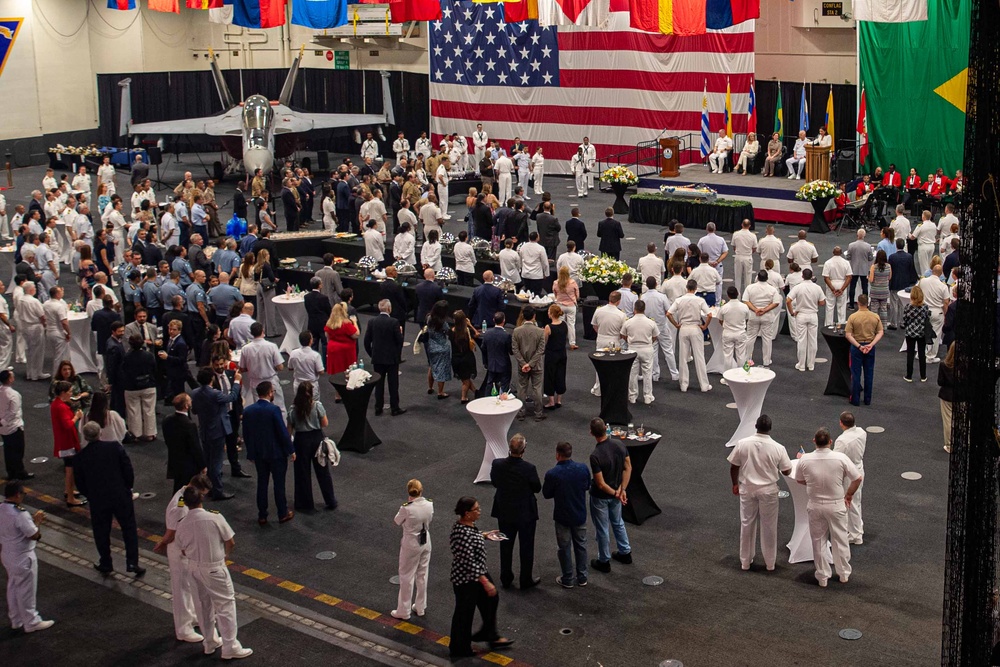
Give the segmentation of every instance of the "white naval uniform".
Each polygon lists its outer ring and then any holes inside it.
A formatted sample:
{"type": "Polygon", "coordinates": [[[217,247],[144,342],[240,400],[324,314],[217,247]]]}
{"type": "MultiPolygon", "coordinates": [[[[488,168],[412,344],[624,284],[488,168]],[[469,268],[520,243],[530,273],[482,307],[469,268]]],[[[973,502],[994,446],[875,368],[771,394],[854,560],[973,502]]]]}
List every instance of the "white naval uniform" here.
{"type": "Polygon", "coordinates": [[[805,482],[808,497],[807,508],[816,579],[823,586],[832,574],[824,552],[828,538],[831,544],[836,573],[842,578],[848,578],[852,572],[850,548],[848,540],[848,516],[845,498],[846,487],[855,480],[861,477],[861,473],[846,455],[823,447],[802,456],[795,470],[795,479],[799,482],[805,482]]]}
{"type": "Polygon", "coordinates": [[[710,169],[712,173],[723,173],[723,169],[725,165],[725,160],[728,154],[733,148],[733,141],[729,136],[716,138],[714,151],[709,156],[710,169]]]}
{"type": "Polygon", "coordinates": [[[415,141],[415,147],[414,151],[416,155],[421,155],[425,160],[432,155],[430,139],[422,136],[415,141]]]}
{"type": "MultiPolygon", "coordinates": [[[[194,599],[193,584],[191,578],[188,558],[183,555],[176,539],[167,545],[167,554],[169,567],[172,599],[172,610],[176,638],[181,641],[197,635],[194,629],[196,622],[196,609],[194,599]]],[[[176,531],[180,523],[188,514],[188,509],[184,504],[182,497],[186,486],[176,492],[168,504],[165,517],[166,529],[176,531]]]]}
{"type": "Polygon", "coordinates": [[[432,548],[429,528],[433,518],[433,502],[421,496],[411,499],[401,506],[393,521],[402,528],[399,557],[398,570],[400,581],[396,613],[399,618],[406,619],[410,617],[411,607],[420,616],[424,615],[427,604],[427,585],[429,565],[432,548]],[[426,528],[426,544],[420,544],[420,533],[426,528]]]}
{"type": "Polygon", "coordinates": [[[527,196],[528,190],[528,183],[530,175],[531,165],[531,158],[527,153],[522,151],[513,158],[517,165],[518,173],[518,184],[522,190],[525,199],[531,199],[527,196]]]}
{"type": "Polygon", "coordinates": [[[934,253],[938,231],[936,226],[932,221],[928,220],[920,223],[915,229],[913,233],[914,238],[917,242],[917,251],[914,256],[916,272],[918,276],[923,276],[924,272],[930,269],[930,262],[934,253]]]}
{"type": "Polygon", "coordinates": [[[4,195],[0,192],[0,235],[4,238],[11,238],[11,228],[6,210],[6,200],[4,195]]]}
{"type": "Polygon", "coordinates": [[[362,159],[369,158],[369,157],[373,159],[377,158],[379,151],[377,143],[374,139],[367,139],[362,143],[361,154],[362,159]]]}
{"type": "Polygon", "coordinates": [[[824,299],[823,289],[811,281],[804,281],[790,290],[787,298],[791,300],[792,308],[795,312],[796,328],[797,359],[796,368],[800,370],[813,370],[815,362],[817,347],[818,321],[818,310],[824,299]]]}
{"type": "Polygon", "coordinates": [[[771,283],[758,281],[747,286],[742,295],[742,301],[751,304],[756,308],[765,308],[772,303],[777,304],[778,308],[773,308],[762,316],[758,316],[752,309],[747,324],[747,338],[746,353],[747,358],[752,358],[753,350],[756,344],[756,339],[760,337],[762,344],[762,362],[764,366],[770,366],[772,359],[772,348],[774,336],[782,305],[782,298],[780,293],[771,283]]]}
{"type": "Polygon", "coordinates": [[[588,171],[586,178],[588,189],[594,189],[594,171],[596,167],[596,147],[591,143],[586,144],[581,144],[577,147],[583,149],[583,155],[585,162],[585,167],[588,171]]]}
{"type": "Polygon", "coordinates": [[[242,649],[237,637],[237,620],[235,594],[230,574],[226,566],[225,542],[234,537],[234,532],[222,514],[200,508],[192,508],[178,526],[175,539],[183,554],[188,560],[188,568],[196,601],[195,606],[199,628],[204,637],[204,646],[207,654],[220,646],[217,637],[221,637],[222,654],[224,658],[242,649]]]}
{"type": "MultiPolygon", "coordinates": [[[[0,369],[8,368],[14,353],[13,334],[7,326],[0,322],[0,369]]],[[[6,299],[0,296],[0,314],[7,316],[9,324],[13,324],[6,299]]]]}
{"type": "Polygon", "coordinates": [[[845,323],[847,318],[846,312],[848,292],[846,288],[851,279],[852,273],[851,262],[839,255],[834,255],[824,263],[822,276],[829,279],[833,286],[844,289],[839,296],[835,296],[829,286],[824,286],[826,297],[826,309],[825,326],[830,327],[838,323],[845,323]]]}
{"type": "Polygon", "coordinates": [[[741,529],[740,534],[740,558],[742,569],[748,570],[756,552],[756,538],[758,519],[760,524],[761,549],[767,570],[774,570],[777,550],[777,528],[779,508],[778,485],[779,474],[791,471],[791,462],[784,447],[767,435],[758,433],[752,436],[739,440],[727,460],[740,468],[738,477],[739,487],[741,529]]]}
{"type": "Polygon", "coordinates": [[[442,164],[438,166],[435,176],[436,191],[438,198],[438,205],[441,211],[441,218],[448,219],[448,207],[449,189],[450,175],[447,168],[442,164]]]}
{"type": "Polygon", "coordinates": [[[290,353],[287,366],[293,373],[293,394],[297,393],[299,385],[305,383],[310,383],[313,387],[314,396],[320,396],[320,385],[318,379],[319,375],[325,373],[325,362],[320,353],[310,347],[300,347],[290,353]]]}
{"type": "Polygon", "coordinates": [[[474,150],[476,165],[475,163],[476,169],[485,156],[487,146],[489,145],[489,139],[487,133],[484,131],[478,130],[472,134],[473,139],[474,150]]]}
{"type": "Polygon", "coordinates": [[[7,573],[7,597],[8,613],[13,629],[29,628],[43,621],[36,609],[37,574],[38,569],[35,551],[36,540],[30,539],[38,533],[38,528],[28,511],[11,502],[0,503],[0,559],[7,573]]]}
{"type": "Polygon", "coordinates": [[[541,195],[544,191],[543,185],[544,171],[544,156],[537,152],[531,157],[531,172],[534,183],[533,184],[534,191],[536,195],[541,195]]]}
{"type": "Polygon", "coordinates": [[[498,195],[501,205],[505,205],[510,198],[512,193],[512,174],[514,170],[513,162],[505,155],[503,155],[495,161],[494,167],[494,171],[497,177],[499,195],[498,195]]]}
{"type": "Polygon", "coordinates": [[[283,391],[278,378],[276,367],[285,363],[277,345],[262,338],[255,338],[246,344],[241,350],[240,364],[244,378],[241,388],[243,402],[245,408],[257,401],[256,386],[263,381],[270,381],[275,389],[273,403],[286,413],[283,391]]]}
{"type": "Polygon", "coordinates": [[[753,256],[758,244],[756,235],[748,229],[741,229],[732,234],[732,246],[734,250],[734,285],[740,293],[753,281],[753,256]]]}
{"type": "Polygon", "coordinates": [[[686,294],[673,302],[668,312],[679,326],[679,361],[678,365],[680,389],[685,393],[689,385],[689,367],[687,361],[689,357],[693,357],[696,372],[701,390],[706,391],[711,389],[708,378],[703,343],[704,339],[703,331],[700,327],[704,318],[709,316],[709,309],[704,299],[694,294],[686,294]]]}
{"type": "Polygon", "coordinates": [[[795,262],[802,269],[809,268],[814,261],[818,261],[818,255],[813,244],[804,239],[797,241],[791,245],[788,251],[787,256],[789,263],[795,262]]]}
{"type": "Polygon", "coordinates": [[[106,165],[102,165],[97,169],[98,182],[107,185],[107,195],[110,196],[116,194],[115,177],[116,172],[114,166],[110,164],[106,165]]]}
{"type": "Polygon", "coordinates": [[[772,259],[775,263],[775,267],[780,268],[780,259],[785,251],[783,243],[777,236],[770,234],[760,239],[757,250],[759,255],[762,266],[768,259],[772,259]]]}
{"type": "Polygon", "coordinates": [[[61,361],[69,359],[69,343],[68,336],[61,321],[68,318],[68,307],[62,299],[49,299],[43,306],[43,312],[46,319],[45,330],[46,348],[51,350],[52,367],[51,374],[55,376],[61,361]]]}
{"type": "Polygon", "coordinates": [[[729,247],[723,238],[715,233],[708,233],[697,242],[698,247],[701,252],[708,254],[710,263],[715,261],[716,265],[714,268],[717,272],[720,279],[716,288],[716,304],[720,303],[722,295],[722,280],[724,277],[724,264],[721,260],[723,254],[729,252],[729,247]]]}
{"type": "Polygon", "coordinates": [[[747,359],[747,326],[751,313],[748,307],[738,299],[733,299],[728,301],[720,307],[717,317],[723,322],[722,350],[726,370],[742,365],[747,359]]]}
{"type": "MultiPolygon", "coordinates": [[[[19,310],[20,331],[25,341],[43,341],[45,328],[42,323],[44,312],[42,305],[35,296],[26,295],[21,298],[18,306],[19,310]]],[[[44,372],[44,347],[39,355],[39,349],[27,356],[27,363],[26,376],[28,380],[41,380],[44,372]]]]}
{"type": "Polygon", "coordinates": [[[950,289],[936,276],[931,276],[920,278],[918,284],[924,294],[924,302],[929,310],[930,323],[934,331],[935,339],[927,346],[926,353],[927,358],[934,358],[938,356],[938,351],[941,343],[944,320],[944,301],[953,298],[950,289]]]}
{"type": "MultiPolygon", "coordinates": [[[[657,324],[659,331],[657,338],[657,345],[660,352],[662,352],[672,381],[678,381],[678,371],[674,351],[674,345],[676,334],[676,329],[667,319],[666,314],[672,304],[672,302],[668,296],[659,290],[649,290],[642,295],[641,299],[646,305],[645,314],[657,324]]],[[[652,374],[654,383],[660,379],[660,370],[659,355],[654,345],[653,365],[652,374]]]]}
{"type": "Polygon", "coordinates": [[[393,143],[393,148],[396,158],[397,164],[404,158],[409,157],[410,146],[409,141],[404,138],[400,139],[396,139],[393,143]]]}
{"type": "MultiPolygon", "coordinates": [[[[866,450],[867,434],[861,427],[856,425],[844,430],[834,443],[834,450],[847,456],[863,476],[864,474],[863,458],[866,450]]],[[[862,492],[864,485],[863,480],[852,499],[851,506],[848,510],[848,543],[863,543],[864,527],[862,516],[862,492]]]]}
{"type": "Polygon", "coordinates": [[[630,403],[635,403],[638,396],[638,377],[641,372],[643,379],[643,399],[646,404],[654,402],[653,387],[653,360],[656,354],[654,346],[659,334],[659,327],[652,319],[643,314],[635,314],[622,325],[621,334],[626,337],[629,350],[636,353],[636,358],[631,367],[628,391],[628,399],[630,403]]]}
{"type": "Polygon", "coordinates": [[[21,329],[20,312],[20,301],[24,296],[23,285],[15,285],[12,291],[13,314],[11,318],[16,330],[14,335],[15,341],[14,363],[26,363],[26,342],[24,334],[21,329]]]}
{"type": "MultiPolygon", "coordinates": [[[[596,328],[597,337],[596,342],[596,350],[607,346],[619,344],[622,327],[626,320],[625,314],[615,306],[609,303],[597,309],[592,318],[592,326],[596,328]]],[[[595,375],[595,383],[590,392],[596,396],[601,396],[599,377],[595,375]]]]}
{"type": "Polygon", "coordinates": [[[583,197],[587,196],[588,186],[587,174],[585,173],[586,167],[586,158],[578,153],[571,158],[571,171],[575,178],[575,183],[578,197],[583,197]]]}

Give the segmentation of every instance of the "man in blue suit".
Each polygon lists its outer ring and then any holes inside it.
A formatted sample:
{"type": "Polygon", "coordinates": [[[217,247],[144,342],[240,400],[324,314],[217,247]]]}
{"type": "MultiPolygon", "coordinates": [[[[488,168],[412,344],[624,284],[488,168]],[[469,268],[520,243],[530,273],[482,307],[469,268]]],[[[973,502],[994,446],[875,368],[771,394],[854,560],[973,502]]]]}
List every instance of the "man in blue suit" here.
{"type": "Polygon", "coordinates": [[[502,309],[493,314],[492,319],[494,326],[487,331],[483,338],[482,346],[486,376],[481,390],[484,396],[490,393],[494,384],[500,393],[509,391],[512,373],[511,357],[512,353],[512,339],[510,333],[505,330],[505,316],[502,309]]]}
{"type": "Polygon", "coordinates": [[[159,358],[164,362],[167,385],[167,392],[163,402],[169,403],[173,397],[183,392],[185,382],[189,374],[187,360],[189,348],[181,334],[182,325],[180,320],[172,320],[167,325],[167,334],[163,346],[158,354],[159,358]]]}
{"type": "Polygon", "coordinates": [[[247,459],[255,464],[257,472],[257,489],[258,523],[262,526],[267,525],[268,508],[267,499],[269,479],[273,477],[275,502],[280,524],[294,518],[294,513],[288,509],[285,491],[285,480],[289,459],[294,462],[295,456],[293,445],[284,421],[281,409],[272,403],[275,389],[271,382],[263,381],[256,386],[257,402],[245,408],[243,418],[244,439],[247,450],[247,459]]]}
{"type": "Polygon", "coordinates": [[[472,325],[478,328],[485,322],[489,326],[493,321],[494,313],[505,311],[504,296],[504,291],[493,285],[494,275],[492,271],[484,271],[483,276],[483,284],[475,288],[469,302],[467,310],[471,318],[472,325]]]}
{"type": "Polygon", "coordinates": [[[226,394],[211,386],[215,375],[212,368],[206,367],[199,370],[196,378],[200,386],[191,393],[192,411],[198,416],[199,432],[207,464],[209,478],[212,483],[211,498],[215,500],[225,500],[233,498],[233,493],[224,493],[221,475],[226,438],[232,431],[231,421],[229,417],[229,404],[240,400],[240,386],[241,376],[237,371],[230,392],[226,394]]]}

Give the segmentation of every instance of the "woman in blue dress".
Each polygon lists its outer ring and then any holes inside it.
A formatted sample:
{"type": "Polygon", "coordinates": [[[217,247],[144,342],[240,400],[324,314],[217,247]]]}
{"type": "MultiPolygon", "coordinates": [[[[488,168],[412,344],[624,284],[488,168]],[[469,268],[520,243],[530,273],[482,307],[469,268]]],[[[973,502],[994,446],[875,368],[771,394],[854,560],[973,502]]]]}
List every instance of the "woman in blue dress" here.
{"type": "Polygon", "coordinates": [[[429,363],[428,376],[428,394],[434,393],[433,383],[437,382],[437,396],[439,400],[447,399],[448,394],[444,392],[444,383],[452,379],[452,332],[447,322],[448,310],[448,302],[443,300],[436,303],[428,316],[426,338],[425,345],[429,363]]]}

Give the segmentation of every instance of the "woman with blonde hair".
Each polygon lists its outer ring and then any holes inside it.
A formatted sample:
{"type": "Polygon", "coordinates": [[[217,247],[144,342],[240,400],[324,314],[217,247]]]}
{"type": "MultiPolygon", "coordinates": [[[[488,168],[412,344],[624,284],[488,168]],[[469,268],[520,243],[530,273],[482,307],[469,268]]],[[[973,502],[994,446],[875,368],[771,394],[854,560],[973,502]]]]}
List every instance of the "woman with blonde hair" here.
{"type": "Polygon", "coordinates": [[[736,166],[736,171],[739,173],[742,167],[742,175],[747,175],[748,171],[748,165],[753,165],[760,150],[760,145],[754,132],[748,133],[746,142],[740,153],[740,156],[736,166]]]}
{"type": "Polygon", "coordinates": [[[399,584],[397,608],[389,613],[394,618],[403,620],[410,619],[411,610],[421,617],[425,616],[427,603],[427,585],[431,544],[429,527],[433,519],[433,503],[423,496],[423,488],[420,480],[412,479],[407,482],[408,500],[399,509],[394,519],[394,523],[402,528],[398,566],[399,584]]]}
{"type": "Polygon", "coordinates": [[[240,266],[236,286],[239,290],[244,301],[253,304],[256,312],[257,306],[257,301],[258,283],[254,274],[256,259],[255,253],[251,252],[246,253],[240,266]]]}
{"type": "Polygon", "coordinates": [[[497,197],[493,193],[492,185],[488,184],[484,184],[482,190],[484,197],[483,201],[494,211],[501,206],[497,197]]]}
{"type": "Polygon", "coordinates": [[[910,297],[910,303],[905,306],[903,313],[903,326],[906,344],[906,374],[903,378],[908,382],[912,382],[914,354],[919,354],[921,381],[926,383],[926,354],[925,333],[930,324],[930,312],[924,301],[924,295],[922,289],[917,285],[911,288],[910,297]]]}
{"type": "Polygon", "coordinates": [[[562,321],[563,309],[557,304],[552,304],[548,309],[550,323],[544,327],[545,341],[544,370],[544,393],[548,398],[548,404],[543,407],[547,410],[553,410],[561,407],[561,397],[566,390],[567,350],[568,328],[567,323],[562,321]]]}
{"type": "Polygon", "coordinates": [[[327,338],[327,373],[331,375],[344,372],[357,361],[357,341],[360,332],[348,315],[347,306],[342,302],[333,306],[330,316],[325,326],[325,331],[327,338]]]}
{"type": "Polygon", "coordinates": [[[557,279],[553,285],[553,292],[556,304],[560,306],[568,331],[569,350],[579,349],[576,343],[576,329],[575,325],[577,304],[580,297],[580,291],[576,281],[571,278],[570,267],[563,266],[559,269],[557,279]]]}
{"type": "Polygon", "coordinates": [[[284,333],[284,329],[277,315],[276,309],[271,300],[275,293],[276,278],[270,262],[269,250],[261,248],[257,253],[253,271],[254,279],[257,283],[257,306],[255,312],[258,320],[264,327],[267,336],[272,337],[284,333]]]}

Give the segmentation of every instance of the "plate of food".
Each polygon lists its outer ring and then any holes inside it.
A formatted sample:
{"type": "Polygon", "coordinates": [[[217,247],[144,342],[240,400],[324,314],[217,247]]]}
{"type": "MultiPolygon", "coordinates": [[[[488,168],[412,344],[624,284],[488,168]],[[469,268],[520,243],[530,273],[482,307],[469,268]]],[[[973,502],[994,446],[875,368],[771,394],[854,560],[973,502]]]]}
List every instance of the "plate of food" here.
{"type": "Polygon", "coordinates": [[[346,239],[354,238],[358,236],[357,234],[348,232],[339,232],[334,235],[335,238],[346,239]]]}
{"type": "Polygon", "coordinates": [[[595,352],[594,355],[596,357],[603,357],[607,355],[603,352],[595,352]]]}
{"type": "Polygon", "coordinates": [[[281,266],[293,266],[297,264],[297,260],[294,258],[284,258],[278,261],[281,266]]]}
{"type": "Polygon", "coordinates": [[[349,263],[349,260],[345,258],[341,257],[335,257],[333,263],[336,265],[345,265],[349,263]]]}

